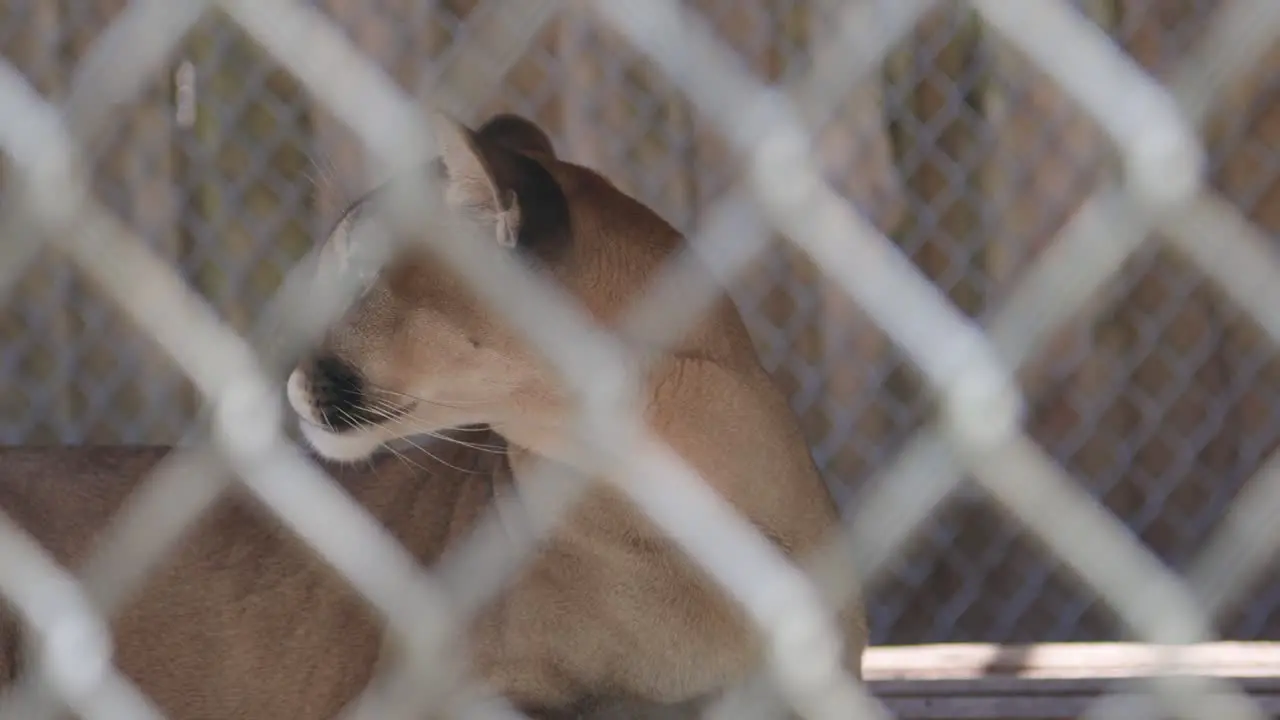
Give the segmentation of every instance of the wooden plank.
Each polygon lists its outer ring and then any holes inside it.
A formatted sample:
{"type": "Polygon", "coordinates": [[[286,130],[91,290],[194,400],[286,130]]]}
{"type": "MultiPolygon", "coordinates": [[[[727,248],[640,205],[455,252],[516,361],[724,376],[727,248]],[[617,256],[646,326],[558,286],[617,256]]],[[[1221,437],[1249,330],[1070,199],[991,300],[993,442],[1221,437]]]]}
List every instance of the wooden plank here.
{"type": "MultiPolygon", "coordinates": [[[[1023,678],[1013,677],[991,677],[957,680],[930,680],[924,679],[881,681],[869,681],[869,685],[879,698],[925,698],[1004,696],[1059,698],[1069,696],[1096,696],[1129,688],[1140,677],[1023,678]]],[[[1257,695],[1280,694],[1280,677],[1246,677],[1213,674],[1209,676],[1227,680],[1239,687],[1242,691],[1257,695]]]]}
{"type": "MultiPolygon", "coordinates": [[[[1074,718],[1084,715],[1098,700],[1097,695],[1080,694],[1045,697],[1028,697],[1013,695],[935,698],[931,697],[897,697],[881,700],[894,717],[903,720],[1052,720],[1074,718]]],[[[1280,697],[1274,694],[1254,695],[1250,696],[1257,707],[1268,716],[1280,715],[1280,697]]]]}
{"type": "Polygon", "coordinates": [[[1129,678],[1146,676],[1157,672],[1166,653],[1171,653],[1181,671],[1221,677],[1266,678],[1280,676],[1280,643],[1256,642],[1218,642],[1171,648],[1134,643],[1053,643],[1019,646],[980,644],[948,644],[876,647],[868,649],[864,662],[864,678],[875,681],[897,681],[914,680],[953,681],[1005,677],[1049,679],[1129,678]]]}
{"type": "Polygon", "coordinates": [[[1224,642],[1172,648],[1130,643],[1070,643],[1015,646],[952,644],[869,648],[864,659],[864,675],[870,689],[898,719],[907,720],[945,719],[1030,720],[1079,717],[1103,696],[1129,693],[1137,679],[1156,675],[1162,653],[1173,651],[1182,672],[1221,678],[1248,695],[1266,715],[1280,715],[1280,643],[1240,643],[1224,642]]]}

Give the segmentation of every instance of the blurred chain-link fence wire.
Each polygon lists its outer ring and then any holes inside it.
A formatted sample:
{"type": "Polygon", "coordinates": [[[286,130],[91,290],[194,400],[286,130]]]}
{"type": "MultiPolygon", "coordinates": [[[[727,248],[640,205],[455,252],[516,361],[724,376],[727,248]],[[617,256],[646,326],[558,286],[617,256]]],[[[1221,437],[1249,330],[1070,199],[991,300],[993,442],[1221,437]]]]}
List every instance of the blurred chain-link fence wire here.
{"type": "MultiPolygon", "coordinates": [[[[251,333],[287,274],[342,205],[382,169],[367,160],[414,150],[406,110],[427,103],[475,120],[500,109],[524,113],[550,131],[562,155],[599,170],[697,239],[720,264],[749,261],[729,283],[769,368],[790,394],[820,465],[850,514],[852,547],[870,584],[873,642],[1093,640],[1127,635],[1146,640],[1280,639],[1280,583],[1272,576],[1271,515],[1280,504],[1271,454],[1280,443],[1275,308],[1280,306],[1275,237],[1280,228],[1280,10],[1271,0],[903,1],[769,0],[503,3],[472,0],[283,3],[96,0],[10,3],[0,13],[0,143],[6,152],[0,363],[0,441],[8,444],[173,443],[196,437],[203,399],[232,414],[264,377],[241,335],[251,333]]],[[[323,489],[323,478],[264,429],[222,439],[244,481],[311,543],[318,506],[362,522],[323,489]]],[[[362,576],[367,597],[432,586],[362,576]]],[[[38,558],[19,533],[0,524],[6,551],[38,558]]],[[[117,677],[105,686],[118,702],[139,701],[117,677]]],[[[23,609],[15,575],[0,578],[0,587],[23,609]]],[[[762,555],[759,573],[788,572],[762,555]]]]}

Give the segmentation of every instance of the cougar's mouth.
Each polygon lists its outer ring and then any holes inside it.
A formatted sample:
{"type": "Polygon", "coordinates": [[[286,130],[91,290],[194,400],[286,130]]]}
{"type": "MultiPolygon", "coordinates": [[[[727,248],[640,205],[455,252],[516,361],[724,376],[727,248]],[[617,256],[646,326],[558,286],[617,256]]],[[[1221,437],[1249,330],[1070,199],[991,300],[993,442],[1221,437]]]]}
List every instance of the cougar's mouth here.
{"type": "Polygon", "coordinates": [[[299,428],[303,436],[316,452],[331,460],[356,460],[368,457],[382,444],[404,433],[397,432],[395,427],[414,412],[418,402],[393,399],[389,394],[373,390],[361,375],[348,364],[332,356],[321,356],[294,370],[285,386],[289,403],[299,418],[299,428]]]}

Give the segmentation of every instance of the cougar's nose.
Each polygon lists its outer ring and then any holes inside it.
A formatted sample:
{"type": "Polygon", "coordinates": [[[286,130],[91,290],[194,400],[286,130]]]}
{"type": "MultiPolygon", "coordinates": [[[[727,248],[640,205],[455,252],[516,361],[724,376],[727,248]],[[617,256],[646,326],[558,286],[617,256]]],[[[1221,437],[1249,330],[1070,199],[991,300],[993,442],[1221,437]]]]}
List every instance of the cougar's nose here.
{"type": "Polygon", "coordinates": [[[367,423],[365,403],[364,382],[359,372],[347,362],[335,356],[326,354],[317,357],[311,361],[307,370],[312,400],[321,422],[334,431],[348,430],[367,423]]]}

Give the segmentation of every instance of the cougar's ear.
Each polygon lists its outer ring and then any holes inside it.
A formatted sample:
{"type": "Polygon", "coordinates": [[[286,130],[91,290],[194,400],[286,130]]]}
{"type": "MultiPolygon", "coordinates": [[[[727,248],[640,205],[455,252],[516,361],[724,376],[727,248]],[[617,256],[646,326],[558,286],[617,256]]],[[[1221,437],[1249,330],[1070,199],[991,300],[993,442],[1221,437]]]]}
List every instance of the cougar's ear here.
{"type": "Polygon", "coordinates": [[[445,202],[475,219],[485,229],[491,229],[498,243],[504,247],[514,248],[517,244],[520,231],[520,209],[518,196],[512,188],[504,188],[481,149],[474,133],[452,118],[442,113],[434,113],[431,119],[431,125],[445,173],[445,202]]]}
{"type": "Polygon", "coordinates": [[[504,113],[495,116],[483,124],[475,133],[482,143],[495,143],[517,152],[546,156],[556,158],[554,147],[548,135],[532,121],[519,115],[508,113],[504,113]]]}

